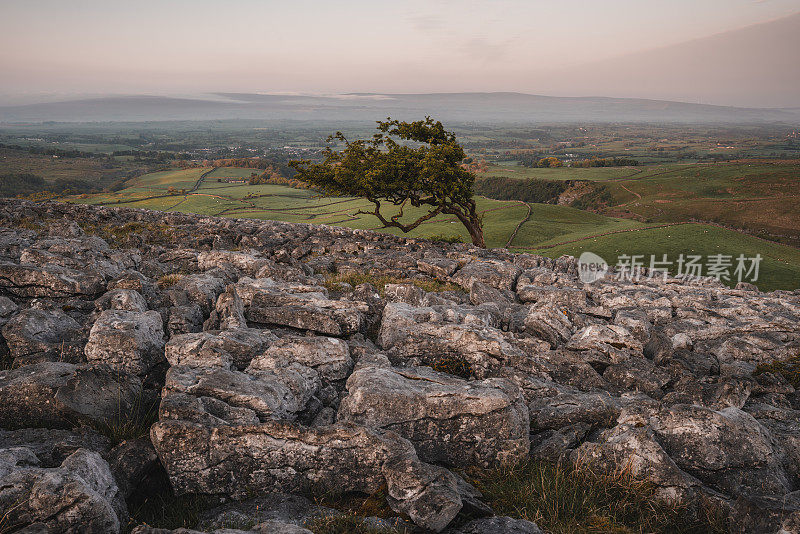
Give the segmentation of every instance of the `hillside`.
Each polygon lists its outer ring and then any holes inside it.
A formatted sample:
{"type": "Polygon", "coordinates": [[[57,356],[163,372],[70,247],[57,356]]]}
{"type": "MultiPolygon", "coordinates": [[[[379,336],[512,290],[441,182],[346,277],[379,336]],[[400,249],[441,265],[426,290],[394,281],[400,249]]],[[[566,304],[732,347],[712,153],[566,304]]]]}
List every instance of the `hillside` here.
{"type": "Polygon", "coordinates": [[[522,123],[529,122],[559,123],[582,122],[638,122],[719,123],[790,122],[800,117],[798,109],[771,109],[724,107],[671,101],[617,98],[567,98],[514,93],[358,94],[317,96],[228,93],[190,99],[158,96],[122,96],[0,107],[0,122],[73,122],[207,120],[240,119],[358,122],[372,122],[377,117],[391,116],[402,119],[417,118],[430,114],[443,121],[458,122],[522,123]]]}

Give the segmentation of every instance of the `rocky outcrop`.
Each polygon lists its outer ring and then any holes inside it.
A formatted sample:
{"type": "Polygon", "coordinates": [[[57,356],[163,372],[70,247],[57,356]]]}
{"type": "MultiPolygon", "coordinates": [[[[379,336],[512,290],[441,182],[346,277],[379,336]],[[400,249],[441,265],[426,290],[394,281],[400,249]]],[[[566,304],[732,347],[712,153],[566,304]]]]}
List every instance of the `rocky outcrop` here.
{"type": "Polygon", "coordinates": [[[135,408],[142,391],[142,383],[137,377],[105,366],[77,365],[59,362],[48,362],[24,366],[13,370],[0,371],[0,426],[7,429],[31,427],[60,428],[71,428],[82,423],[102,423],[126,418],[135,408]]]}
{"type": "Polygon", "coordinates": [[[164,338],[162,317],[155,311],[141,312],[115,309],[103,311],[92,327],[85,349],[86,358],[88,362],[105,364],[138,375],[144,375],[163,359],[164,338]]]}
{"type": "Polygon", "coordinates": [[[286,491],[360,491],[371,494],[385,484],[392,508],[408,515],[419,525],[437,531],[441,530],[455,517],[462,505],[455,478],[448,470],[420,462],[409,442],[392,433],[380,433],[362,427],[344,426],[305,428],[280,421],[249,425],[214,426],[187,422],[183,420],[164,420],[153,426],[151,433],[153,442],[177,492],[223,494],[241,498],[249,491],[269,492],[278,486],[286,491]]]}
{"type": "Polygon", "coordinates": [[[79,449],[67,458],[56,468],[39,468],[39,460],[31,450],[26,448],[0,449],[0,510],[4,511],[3,526],[13,529],[25,526],[40,526],[44,532],[119,533],[121,524],[127,521],[127,509],[107,463],[95,452],[79,449]]]}
{"type": "MultiPolygon", "coordinates": [[[[134,500],[160,486],[225,502],[227,513],[246,517],[254,532],[300,532],[321,507],[291,505],[303,494],[350,491],[381,496],[398,516],[384,521],[455,533],[540,531],[533,523],[493,515],[478,493],[450,470],[527,460],[588,462],[605,471],[623,469],[650,482],[662,498],[688,505],[710,500],[729,514],[733,532],[793,532],[800,516],[800,393],[773,362],[790,364],[800,351],[800,291],[761,293],[746,287],[731,289],[711,280],[605,278],[586,285],[577,278],[577,261],[405,239],[384,234],[338,228],[63,204],[0,200],[0,471],[0,504],[24,500],[14,513],[14,528],[78,532],[79,517],[90,531],[115,532],[125,520],[124,499],[134,500]],[[108,227],[131,229],[130,237],[111,244],[87,233],[108,227]],[[142,414],[156,405],[158,421],[141,437],[142,414]],[[159,228],[157,243],[136,233],[150,226],[159,228]],[[118,429],[137,428],[135,435],[119,435],[118,429]],[[33,220],[41,222],[42,231],[27,230],[33,220]],[[363,282],[343,283],[343,274],[363,282]]],[[[214,532],[225,523],[210,521],[196,525],[199,531],[214,532]]],[[[144,525],[138,532],[160,532],[144,525]]]]}
{"type": "Polygon", "coordinates": [[[423,460],[457,467],[484,466],[525,461],[529,448],[529,422],[528,411],[520,390],[515,384],[503,379],[490,379],[482,381],[465,381],[444,373],[438,373],[426,367],[397,369],[385,367],[363,367],[354,372],[347,381],[348,394],[339,408],[338,419],[370,427],[391,430],[410,440],[423,460]]]}

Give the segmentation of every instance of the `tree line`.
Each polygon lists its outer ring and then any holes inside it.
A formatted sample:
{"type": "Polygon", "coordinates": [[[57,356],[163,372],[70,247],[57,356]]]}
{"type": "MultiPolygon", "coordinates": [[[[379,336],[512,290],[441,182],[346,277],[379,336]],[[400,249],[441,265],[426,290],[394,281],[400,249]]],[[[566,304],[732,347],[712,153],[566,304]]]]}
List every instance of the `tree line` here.
{"type": "Polygon", "coordinates": [[[560,195],[572,185],[574,181],[555,181],[539,179],[529,179],[523,180],[504,177],[488,177],[475,180],[475,193],[497,200],[518,200],[533,203],[556,203],[560,195]]]}
{"type": "Polygon", "coordinates": [[[515,156],[519,165],[530,168],[556,168],[568,166],[578,168],[603,167],[637,166],[641,163],[633,158],[617,157],[600,158],[596,157],[568,162],[552,156],[545,157],[535,154],[520,154],[515,156]]]}
{"type": "Polygon", "coordinates": [[[44,193],[59,195],[65,195],[101,191],[96,185],[86,181],[77,179],[59,178],[49,182],[40,176],[29,173],[11,173],[0,175],[0,197],[19,197],[32,196],[37,197],[44,193]]]}

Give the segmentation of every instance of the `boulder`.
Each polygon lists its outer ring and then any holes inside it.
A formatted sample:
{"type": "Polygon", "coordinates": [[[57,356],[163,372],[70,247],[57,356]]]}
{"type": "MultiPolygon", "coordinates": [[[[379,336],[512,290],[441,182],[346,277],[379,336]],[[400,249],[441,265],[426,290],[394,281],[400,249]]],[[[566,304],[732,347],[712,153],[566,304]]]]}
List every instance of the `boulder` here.
{"type": "Polygon", "coordinates": [[[56,266],[43,267],[5,263],[0,263],[0,288],[15,296],[30,298],[37,297],[56,298],[82,296],[93,297],[105,291],[105,280],[101,275],[90,271],[79,270],[56,266]]]}
{"type": "MultiPolygon", "coordinates": [[[[223,368],[172,366],[167,373],[164,391],[165,403],[172,394],[188,395],[200,398],[213,398],[241,412],[252,413],[251,420],[257,421],[275,418],[294,419],[299,412],[303,411],[320,386],[318,375],[312,369],[296,364],[291,364],[274,370],[248,373],[223,368]]],[[[162,417],[164,412],[162,402],[162,417]]]]}
{"type": "Polygon", "coordinates": [[[339,408],[338,420],[376,428],[391,430],[410,440],[423,461],[446,464],[459,467],[482,466],[519,462],[526,458],[529,450],[529,423],[528,412],[519,388],[505,379],[490,379],[482,381],[465,381],[446,374],[433,371],[426,367],[406,368],[364,367],[354,372],[347,381],[348,394],[343,400],[339,408]]]}
{"type": "Polygon", "coordinates": [[[445,358],[452,357],[462,359],[471,365],[472,371],[477,378],[492,376],[504,365],[525,358],[524,352],[510,343],[507,334],[490,326],[492,321],[491,314],[483,310],[472,313],[463,313],[451,307],[414,307],[404,303],[390,303],[385,306],[377,344],[385,350],[393,362],[402,365],[433,365],[445,358]]]}
{"type": "Polygon", "coordinates": [[[80,449],[65,459],[59,468],[39,468],[36,456],[28,449],[16,450],[15,459],[0,451],[0,478],[4,481],[0,487],[0,510],[4,511],[3,524],[17,528],[39,524],[45,528],[44,532],[84,532],[92,534],[118,533],[122,522],[127,520],[126,508],[107,463],[95,452],[80,449]]]}
{"type": "Polygon", "coordinates": [[[543,340],[548,342],[553,349],[563,344],[569,340],[574,333],[574,326],[567,311],[562,307],[547,303],[531,307],[524,321],[526,333],[531,334],[543,340]]]}
{"type": "Polygon", "coordinates": [[[39,467],[57,467],[70,455],[79,449],[85,449],[97,452],[103,455],[112,447],[109,439],[86,426],[82,426],[73,430],[46,428],[23,428],[15,430],[0,430],[0,449],[17,448],[21,447],[31,450],[39,461],[39,467]]]}
{"type": "Polygon", "coordinates": [[[182,365],[192,367],[218,367],[244,369],[248,366],[255,356],[261,353],[276,340],[275,336],[268,331],[244,328],[237,329],[184,334],[172,336],[165,346],[165,356],[169,363],[174,366],[182,365]]]}
{"type": "Polygon", "coordinates": [[[250,362],[249,369],[254,370],[268,370],[283,366],[289,363],[297,363],[315,370],[319,373],[320,378],[328,382],[340,381],[346,379],[353,367],[353,362],[350,356],[348,344],[343,340],[336,338],[316,336],[286,336],[276,340],[250,362]]]}
{"type": "Polygon", "coordinates": [[[19,307],[16,303],[7,297],[3,296],[0,296],[0,327],[6,324],[11,317],[18,311],[19,307]]]}
{"type": "Polygon", "coordinates": [[[141,293],[132,289],[116,288],[107,292],[99,298],[95,300],[95,305],[98,310],[102,311],[110,309],[115,310],[123,310],[135,312],[145,312],[148,308],[146,300],[141,293]]]}
{"type": "Polygon", "coordinates": [[[317,292],[292,293],[279,288],[256,291],[244,314],[250,322],[266,325],[276,325],[311,331],[330,336],[347,336],[360,331],[365,323],[364,315],[370,308],[364,303],[342,300],[332,300],[317,292]]]}
{"type": "Polygon", "coordinates": [[[225,495],[240,499],[249,492],[296,491],[357,491],[373,493],[386,484],[390,504],[395,511],[408,514],[417,525],[436,531],[443,530],[462,507],[455,477],[446,470],[420,462],[411,443],[392,433],[381,433],[361,427],[345,425],[316,428],[307,428],[280,421],[270,421],[255,425],[238,425],[211,427],[184,421],[173,420],[156,423],[151,430],[151,438],[177,494],[202,493],[225,495]]]}
{"type": "Polygon", "coordinates": [[[59,309],[47,310],[30,308],[22,311],[6,323],[1,330],[16,366],[49,361],[63,361],[77,363],[84,360],[83,349],[86,342],[81,325],[75,320],[59,309]]]}
{"type": "Polygon", "coordinates": [[[783,469],[780,452],[775,449],[772,438],[768,430],[749,414],[737,408],[730,407],[717,411],[699,406],[675,405],[651,418],[650,423],[660,444],[680,468],[722,492],[730,495],[785,494],[792,489],[783,469]]]}
{"type": "Polygon", "coordinates": [[[61,362],[46,362],[0,372],[0,425],[7,429],[27,427],[70,428],[83,422],[97,424],[110,423],[125,417],[137,408],[141,394],[141,381],[135,376],[104,366],[77,365],[61,362]]]}
{"type": "Polygon", "coordinates": [[[162,319],[159,313],[155,311],[141,313],[123,310],[106,310],[101,313],[91,329],[85,351],[88,362],[104,363],[133,374],[144,375],[153,367],[163,361],[164,336],[162,319]]]}
{"type": "Polygon", "coordinates": [[[454,282],[466,289],[471,289],[473,282],[477,281],[499,289],[513,291],[521,269],[512,263],[496,260],[477,260],[469,262],[460,269],[451,277],[454,282]]]}

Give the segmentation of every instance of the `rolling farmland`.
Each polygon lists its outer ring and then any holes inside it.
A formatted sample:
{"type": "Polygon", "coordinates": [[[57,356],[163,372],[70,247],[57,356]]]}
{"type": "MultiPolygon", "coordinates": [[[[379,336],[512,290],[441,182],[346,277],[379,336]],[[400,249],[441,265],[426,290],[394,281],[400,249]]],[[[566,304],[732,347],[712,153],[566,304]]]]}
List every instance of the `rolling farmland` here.
{"type": "MultiPolygon", "coordinates": [[[[645,222],[593,213],[564,206],[495,200],[477,197],[478,207],[483,214],[486,243],[490,247],[504,247],[556,257],[565,254],[577,255],[588,250],[599,254],[613,265],[619,254],[667,255],[676,258],[680,254],[763,255],[759,285],[763,290],[800,288],[800,251],[795,248],[765,241],[759,238],[709,224],[694,223],[664,226],[670,222],[645,222]]],[[[372,207],[365,199],[321,197],[312,191],[270,184],[252,186],[237,180],[249,176],[253,170],[240,168],[192,168],[153,173],[131,180],[128,188],[114,193],[103,193],[72,201],[219,216],[278,220],[288,222],[335,225],[401,234],[398,229],[381,229],[373,216],[357,213],[372,207]],[[239,183],[228,183],[227,178],[239,183]]],[[[468,242],[468,233],[453,216],[438,216],[408,234],[412,237],[458,238],[468,242]]],[[[650,194],[658,198],[669,181],[665,179],[658,185],[630,180],[623,182],[633,191],[640,191],[641,199],[630,193],[614,193],[634,207],[641,208],[650,194]]],[[[524,169],[528,171],[550,171],[555,176],[575,169],[524,169]]],[[[728,178],[722,177],[723,182],[708,182],[706,189],[720,190],[728,178]]],[[[581,171],[621,171],[607,169],[577,169],[581,171]]],[[[412,207],[407,213],[412,216],[419,212],[412,207]]],[[[672,188],[685,187],[680,180],[672,188]]],[[[649,168],[648,176],[654,174],[654,168],[649,168]]]]}

